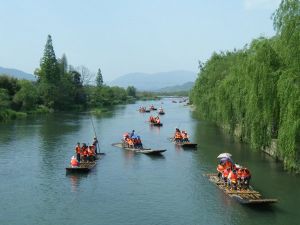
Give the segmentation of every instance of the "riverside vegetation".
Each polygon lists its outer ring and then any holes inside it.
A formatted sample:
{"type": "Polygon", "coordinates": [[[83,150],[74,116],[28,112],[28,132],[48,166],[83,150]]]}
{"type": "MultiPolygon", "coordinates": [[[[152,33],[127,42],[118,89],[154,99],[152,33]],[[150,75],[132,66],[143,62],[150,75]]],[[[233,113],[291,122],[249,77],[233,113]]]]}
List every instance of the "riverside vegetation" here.
{"type": "Polygon", "coordinates": [[[92,109],[92,112],[98,113],[105,111],[105,108],[118,104],[130,102],[134,101],[137,97],[136,89],[131,85],[126,89],[119,87],[111,87],[104,85],[101,71],[99,68],[96,78],[96,84],[92,86],[89,82],[92,76],[88,69],[84,67],[76,69],[68,65],[66,56],[64,55],[59,59],[56,58],[52,43],[52,39],[49,34],[40,64],[40,67],[34,72],[37,77],[37,81],[21,80],[5,75],[0,75],[0,122],[18,117],[23,117],[30,113],[48,112],[56,110],[79,110],[92,109]]]}
{"type": "Polygon", "coordinates": [[[274,155],[284,161],[285,170],[300,172],[299,152],[300,128],[300,0],[283,0],[273,15],[274,27],[277,33],[273,38],[260,38],[253,40],[251,44],[246,46],[242,49],[218,53],[214,53],[206,63],[199,63],[200,71],[194,87],[191,93],[191,99],[196,106],[198,113],[202,118],[214,121],[218,124],[227,128],[230,132],[238,135],[242,141],[249,142],[254,149],[266,150],[275,144],[276,148],[272,150],[274,155]]]}

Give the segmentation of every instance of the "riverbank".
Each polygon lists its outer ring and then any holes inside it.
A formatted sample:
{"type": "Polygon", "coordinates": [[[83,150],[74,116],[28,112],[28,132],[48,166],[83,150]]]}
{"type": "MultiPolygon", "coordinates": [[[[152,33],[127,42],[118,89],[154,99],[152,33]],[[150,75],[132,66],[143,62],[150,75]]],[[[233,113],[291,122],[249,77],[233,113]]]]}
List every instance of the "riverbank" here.
{"type": "MultiPolygon", "coordinates": [[[[285,169],[288,169],[284,167],[287,163],[285,157],[283,156],[278,143],[278,139],[272,138],[274,139],[271,139],[268,145],[260,146],[259,150],[270,156],[278,161],[280,161],[285,169]]],[[[250,144],[249,141],[245,135],[244,130],[246,129],[239,125],[239,124],[232,128],[229,124],[222,124],[218,126],[228,134],[234,136],[237,141],[244,143],[250,144]]],[[[293,169],[291,170],[290,171],[296,174],[300,174],[300,166],[299,155],[295,156],[298,158],[292,166],[293,169]]],[[[296,149],[300,149],[299,143],[296,144],[296,149]]]]}

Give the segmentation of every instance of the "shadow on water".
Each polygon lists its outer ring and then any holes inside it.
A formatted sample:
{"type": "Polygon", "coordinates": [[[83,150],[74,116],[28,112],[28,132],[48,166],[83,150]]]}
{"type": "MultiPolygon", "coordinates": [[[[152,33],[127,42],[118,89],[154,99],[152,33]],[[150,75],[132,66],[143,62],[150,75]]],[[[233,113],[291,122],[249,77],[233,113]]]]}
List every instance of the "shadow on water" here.
{"type": "Polygon", "coordinates": [[[146,155],[153,160],[165,160],[165,156],[162,154],[153,154],[155,155],[151,154],[144,154],[146,155]]]}

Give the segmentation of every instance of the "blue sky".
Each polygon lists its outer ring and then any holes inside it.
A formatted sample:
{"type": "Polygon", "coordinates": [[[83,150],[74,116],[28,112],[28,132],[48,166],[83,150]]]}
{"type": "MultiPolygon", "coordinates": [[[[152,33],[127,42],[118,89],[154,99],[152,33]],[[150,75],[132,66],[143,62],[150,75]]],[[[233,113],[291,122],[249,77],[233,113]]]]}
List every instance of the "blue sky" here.
{"type": "Polygon", "coordinates": [[[47,36],[51,33],[57,58],[65,53],[69,63],[75,66],[83,65],[95,72],[100,66],[105,81],[109,81],[121,75],[132,72],[144,72],[148,73],[168,71],[180,69],[198,72],[198,60],[206,61],[214,51],[229,50],[242,47],[253,39],[262,36],[270,37],[275,34],[272,24],[271,15],[279,5],[280,0],[165,0],[109,0],[105,1],[95,0],[8,0],[10,1],[0,0],[0,66],[19,69],[31,73],[39,66],[47,36]]]}

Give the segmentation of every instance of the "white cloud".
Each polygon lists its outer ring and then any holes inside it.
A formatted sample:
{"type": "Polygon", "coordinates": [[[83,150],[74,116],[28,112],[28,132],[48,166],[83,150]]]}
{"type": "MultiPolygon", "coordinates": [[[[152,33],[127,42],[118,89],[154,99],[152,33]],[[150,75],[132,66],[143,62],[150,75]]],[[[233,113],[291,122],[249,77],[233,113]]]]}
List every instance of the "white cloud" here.
{"type": "Polygon", "coordinates": [[[275,10],[279,5],[281,1],[282,0],[244,0],[244,5],[247,10],[262,9],[271,9],[275,10]]]}

